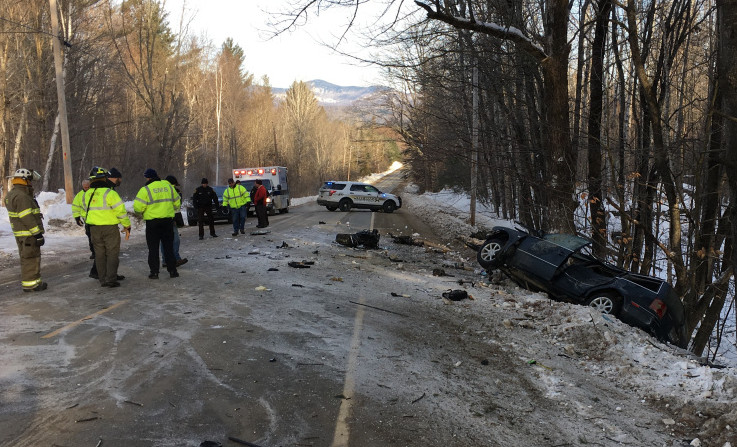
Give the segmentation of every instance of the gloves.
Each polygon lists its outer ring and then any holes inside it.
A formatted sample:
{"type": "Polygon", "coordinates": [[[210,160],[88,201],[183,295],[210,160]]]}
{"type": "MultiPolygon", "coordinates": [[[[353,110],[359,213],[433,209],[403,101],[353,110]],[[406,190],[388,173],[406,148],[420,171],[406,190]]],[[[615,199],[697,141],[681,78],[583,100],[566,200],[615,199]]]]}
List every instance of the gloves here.
{"type": "Polygon", "coordinates": [[[36,240],[36,246],[40,247],[44,245],[45,241],[44,236],[42,235],[37,235],[35,236],[36,240]]]}
{"type": "Polygon", "coordinates": [[[83,226],[84,224],[81,218],[82,217],[77,216],[76,218],[75,216],[75,220],[78,226],[83,226]]]}

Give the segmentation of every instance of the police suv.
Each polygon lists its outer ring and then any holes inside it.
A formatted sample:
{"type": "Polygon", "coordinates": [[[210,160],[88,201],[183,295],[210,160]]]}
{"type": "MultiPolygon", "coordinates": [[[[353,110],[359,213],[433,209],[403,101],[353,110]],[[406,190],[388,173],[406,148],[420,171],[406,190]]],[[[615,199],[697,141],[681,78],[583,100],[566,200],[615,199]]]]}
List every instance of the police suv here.
{"type": "Polygon", "coordinates": [[[401,197],[388,193],[384,193],[374,186],[363,182],[343,181],[326,181],[319,190],[318,195],[317,202],[319,206],[324,206],[330,211],[334,211],[338,209],[345,212],[349,211],[353,208],[362,209],[370,209],[373,211],[377,211],[381,210],[387,213],[391,213],[402,206],[401,197]]]}

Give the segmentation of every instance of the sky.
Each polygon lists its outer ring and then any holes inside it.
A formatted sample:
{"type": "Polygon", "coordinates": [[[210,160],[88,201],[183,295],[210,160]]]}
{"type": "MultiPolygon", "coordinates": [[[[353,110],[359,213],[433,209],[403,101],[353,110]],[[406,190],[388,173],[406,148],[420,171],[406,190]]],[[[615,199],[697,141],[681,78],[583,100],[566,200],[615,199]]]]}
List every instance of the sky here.
{"type": "MultiPolygon", "coordinates": [[[[218,48],[226,38],[230,37],[244,50],[245,56],[244,68],[258,83],[263,75],[268,75],[272,87],[289,87],[294,80],[307,81],[319,79],[343,86],[366,86],[381,84],[381,70],[377,67],[360,65],[352,58],[336,53],[319,42],[336,43],[343,32],[349,17],[349,10],[344,8],[333,8],[323,12],[318,16],[310,15],[307,25],[269,40],[269,23],[275,19],[268,12],[285,11],[292,0],[166,0],[165,6],[169,16],[170,28],[177,32],[184,7],[184,19],[190,18],[189,34],[206,37],[218,48]]],[[[360,36],[348,34],[340,46],[342,51],[366,58],[370,57],[370,51],[360,46],[360,36]]],[[[363,20],[373,20],[374,15],[367,5],[361,9],[363,20]]]]}

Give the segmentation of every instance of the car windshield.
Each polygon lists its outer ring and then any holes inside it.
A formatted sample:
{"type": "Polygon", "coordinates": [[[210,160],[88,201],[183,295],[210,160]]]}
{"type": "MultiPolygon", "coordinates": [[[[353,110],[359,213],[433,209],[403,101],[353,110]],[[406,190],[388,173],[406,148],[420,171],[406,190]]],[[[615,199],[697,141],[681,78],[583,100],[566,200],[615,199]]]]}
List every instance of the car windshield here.
{"type": "Polygon", "coordinates": [[[579,250],[592,242],[588,239],[574,235],[566,234],[547,234],[542,238],[547,241],[557,245],[568,249],[574,252],[579,250]]]}
{"type": "Polygon", "coordinates": [[[223,193],[227,187],[228,186],[213,186],[212,188],[216,193],[219,199],[222,199],[223,193]]]}

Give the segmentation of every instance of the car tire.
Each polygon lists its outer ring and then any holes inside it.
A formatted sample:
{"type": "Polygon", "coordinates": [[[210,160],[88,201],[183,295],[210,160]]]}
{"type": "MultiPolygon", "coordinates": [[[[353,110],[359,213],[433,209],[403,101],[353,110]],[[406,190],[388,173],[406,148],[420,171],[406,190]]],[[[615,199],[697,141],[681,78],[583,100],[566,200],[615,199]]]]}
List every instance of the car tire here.
{"type": "Polygon", "coordinates": [[[349,212],[351,209],[353,205],[351,200],[347,199],[344,199],[340,201],[339,206],[340,211],[345,212],[349,212]]]}
{"type": "Polygon", "coordinates": [[[610,314],[616,316],[618,315],[622,307],[622,298],[616,294],[609,292],[602,292],[594,294],[587,299],[586,305],[594,308],[605,314],[610,314]]]}
{"type": "Polygon", "coordinates": [[[492,236],[491,238],[487,239],[477,252],[477,260],[481,267],[488,270],[495,268],[501,263],[497,256],[503,247],[506,241],[506,239],[500,236],[492,236]]]}
{"type": "Polygon", "coordinates": [[[338,207],[336,206],[326,206],[327,210],[331,212],[332,212],[338,209],[338,207]]]}
{"type": "Polygon", "coordinates": [[[188,225],[191,226],[196,226],[198,222],[197,221],[197,215],[195,210],[188,207],[187,211],[187,215],[188,225]]]}
{"type": "Polygon", "coordinates": [[[382,208],[385,213],[392,213],[396,208],[396,207],[393,201],[388,200],[383,204],[382,208]]]}

